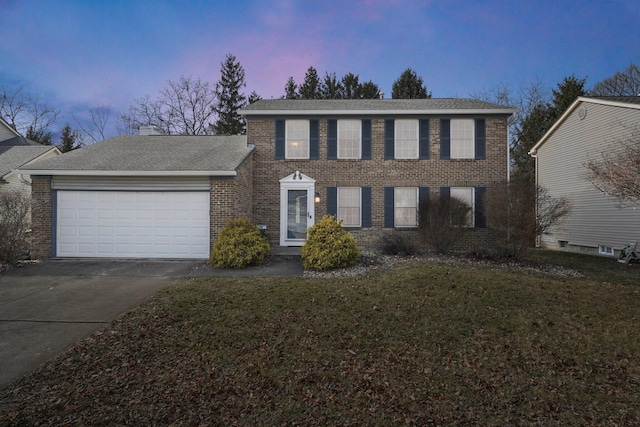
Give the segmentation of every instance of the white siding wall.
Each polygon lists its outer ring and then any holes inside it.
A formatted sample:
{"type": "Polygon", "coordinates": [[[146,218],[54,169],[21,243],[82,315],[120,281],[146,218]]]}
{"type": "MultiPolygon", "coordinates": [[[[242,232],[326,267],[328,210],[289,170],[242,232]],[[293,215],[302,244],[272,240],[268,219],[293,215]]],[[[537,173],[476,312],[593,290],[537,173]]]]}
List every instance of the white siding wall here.
{"type": "Polygon", "coordinates": [[[11,130],[7,128],[4,124],[0,123],[0,141],[2,141],[16,137],[16,134],[11,130]]]}
{"type": "Polygon", "coordinates": [[[549,190],[553,197],[568,196],[572,206],[572,211],[562,225],[556,228],[554,234],[543,239],[543,245],[550,247],[558,247],[558,241],[565,241],[572,245],[595,248],[599,245],[611,246],[615,249],[620,249],[632,240],[640,240],[640,207],[620,207],[617,201],[604,195],[593,187],[587,178],[587,171],[584,165],[591,158],[596,158],[608,147],[614,146],[616,140],[627,135],[629,126],[640,126],[640,110],[602,105],[585,102],[578,106],[538,151],[538,183],[549,190]],[[586,116],[581,120],[579,112],[582,107],[586,108],[586,116]]]}

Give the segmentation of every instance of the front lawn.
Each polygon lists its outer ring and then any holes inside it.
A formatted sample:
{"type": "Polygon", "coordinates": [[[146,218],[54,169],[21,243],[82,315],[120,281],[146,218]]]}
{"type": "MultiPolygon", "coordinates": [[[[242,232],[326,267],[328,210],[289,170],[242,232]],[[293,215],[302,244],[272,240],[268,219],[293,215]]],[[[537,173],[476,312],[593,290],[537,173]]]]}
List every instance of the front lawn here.
{"type": "Polygon", "coordinates": [[[570,262],[572,268],[584,269],[585,277],[550,275],[526,269],[497,268],[462,263],[450,264],[414,262],[379,271],[370,277],[325,279],[223,279],[179,281],[33,374],[0,392],[0,425],[175,425],[266,426],[289,425],[313,426],[342,425],[640,425],[640,269],[607,261],[602,268],[612,273],[601,277],[588,260],[554,255],[553,262],[570,262]]]}

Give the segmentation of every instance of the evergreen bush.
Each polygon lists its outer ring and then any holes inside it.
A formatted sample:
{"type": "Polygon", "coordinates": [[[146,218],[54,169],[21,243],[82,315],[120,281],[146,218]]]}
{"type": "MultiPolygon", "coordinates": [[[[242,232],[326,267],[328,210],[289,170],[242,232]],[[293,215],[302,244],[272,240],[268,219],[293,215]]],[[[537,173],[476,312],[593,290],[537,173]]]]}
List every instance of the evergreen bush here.
{"type": "Polygon", "coordinates": [[[270,250],[269,244],[267,240],[261,233],[257,226],[252,223],[247,219],[233,219],[221,230],[217,241],[214,245],[210,258],[209,263],[215,267],[220,268],[244,268],[250,266],[255,266],[263,264],[270,250]]]}
{"type": "Polygon", "coordinates": [[[359,258],[359,254],[354,237],[343,229],[341,223],[336,221],[335,217],[331,216],[324,216],[322,220],[313,225],[308,232],[308,238],[301,251],[303,265],[305,269],[311,270],[324,271],[353,266],[359,258]]]}

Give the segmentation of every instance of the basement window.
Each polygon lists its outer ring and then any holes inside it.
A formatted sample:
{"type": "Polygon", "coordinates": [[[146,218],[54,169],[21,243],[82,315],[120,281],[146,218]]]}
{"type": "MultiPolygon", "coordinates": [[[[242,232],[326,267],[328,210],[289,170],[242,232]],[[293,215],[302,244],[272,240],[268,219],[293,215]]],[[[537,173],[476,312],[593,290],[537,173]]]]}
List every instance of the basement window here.
{"type": "Polygon", "coordinates": [[[614,251],[612,247],[611,246],[599,245],[598,247],[598,251],[599,255],[615,256],[614,255],[614,251]]]}

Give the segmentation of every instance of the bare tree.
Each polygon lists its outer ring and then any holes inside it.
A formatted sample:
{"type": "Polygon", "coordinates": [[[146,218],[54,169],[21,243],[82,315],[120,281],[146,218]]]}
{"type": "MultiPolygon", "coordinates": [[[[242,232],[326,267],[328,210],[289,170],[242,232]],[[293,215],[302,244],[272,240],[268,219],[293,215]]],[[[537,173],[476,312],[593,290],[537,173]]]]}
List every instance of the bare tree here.
{"type": "Polygon", "coordinates": [[[0,262],[4,263],[13,264],[27,256],[29,252],[28,231],[30,227],[29,219],[30,203],[30,198],[28,194],[17,190],[13,190],[0,193],[0,262]]]}
{"type": "Polygon", "coordinates": [[[484,203],[488,226],[492,239],[492,246],[488,248],[489,252],[498,257],[520,258],[526,254],[528,250],[534,246],[536,237],[548,234],[551,228],[569,213],[570,206],[568,201],[565,197],[557,198],[551,197],[547,190],[529,182],[504,182],[491,186],[487,191],[484,203]]]}
{"type": "Polygon", "coordinates": [[[50,142],[50,133],[48,129],[58,118],[60,114],[60,110],[42,102],[39,96],[34,94],[24,93],[22,86],[16,89],[10,88],[4,85],[0,85],[0,116],[11,125],[20,133],[26,136],[27,134],[40,142],[46,140],[47,134],[50,142]]]}
{"type": "Polygon", "coordinates": [[[168,81],[166,86],[161,91],[157,98],[153,99],[149,95],[135,100],[135,104],[129,108],[129,113],[121,116],[126,134],[136,130],[142,125],[155,125],[161,128],[167,135],[200,135],[209,133],[214,121],[215,114],[215,103],[216,97],[214,88],[209,82],[189,77],[182,77],[177,81],[168,81]]]}
{"type": "Polygon", "coordinates": [[[640,204],[640,127],[627,129],[627,135],[612,143],[596,157],[588,160],[585,165],[587,172],[588,178],[595,187],[603,193],[616,198],[623,204],[640,204]]]}
{"type": "Polygon", "coordinates": [[[617,72],[612,76],[604,79],[594,85],[590,92],[590,96],[636,96],[640,95],[640,67],[636,64],[631,63],[623,72],[617,72]]]}
{"type": "Polygon", "coordinates": [[[466,203],[454,197],[443,196],[439,195],[431,195],[420,202],[418,210],[420,237],[427,246],[437,253],[446,253],[454,249],[467,230],[468,219],[471,209],[466,203]]]}
{"type": "Polygon", "coordinates": [[[108,107],[96,107],[89,109],[91,120],[91,124],[83,124],[81,120],[74,116],[73,118],[78,128],[77,137],[82,139],[91,143],[99,142],[106,139],[106,128],[110,119],[110,111],[108,107]]]}

